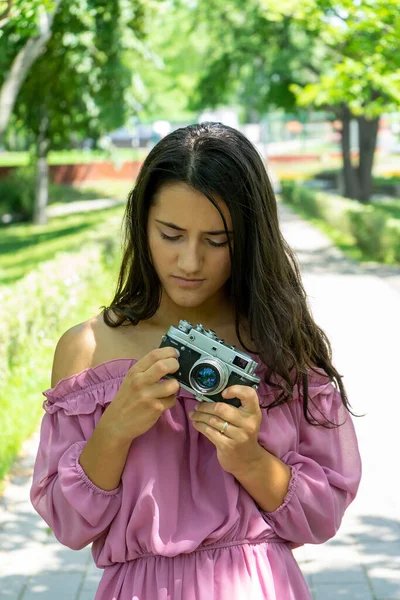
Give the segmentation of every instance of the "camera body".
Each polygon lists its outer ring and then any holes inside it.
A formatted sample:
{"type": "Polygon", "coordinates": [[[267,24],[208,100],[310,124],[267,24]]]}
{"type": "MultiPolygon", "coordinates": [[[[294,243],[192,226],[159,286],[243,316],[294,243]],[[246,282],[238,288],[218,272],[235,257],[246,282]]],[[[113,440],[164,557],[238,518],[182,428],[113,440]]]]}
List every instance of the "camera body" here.
{"type": "Polygon", "coordinates": [[[172,346],[179,351],[179,359],[180,369],[175,373],[166,375],[167,378],[176,378],[183,388],[194,394],[195,398],[200,401],[215,402],[224,402],[237,407],[241,405],[239,398],[225,399],[221,395],[224,389],[233,385],[245,385],[257,389],[261,379],[253,374],[258,365],[250,356],[231,345],[225,344],[223,340],[218,338],[213,330],[206,330],[201,323],[194,327],[189,321],[180,320],[178,327],[171,326],[163,337],[160,347],[172,346]]]}

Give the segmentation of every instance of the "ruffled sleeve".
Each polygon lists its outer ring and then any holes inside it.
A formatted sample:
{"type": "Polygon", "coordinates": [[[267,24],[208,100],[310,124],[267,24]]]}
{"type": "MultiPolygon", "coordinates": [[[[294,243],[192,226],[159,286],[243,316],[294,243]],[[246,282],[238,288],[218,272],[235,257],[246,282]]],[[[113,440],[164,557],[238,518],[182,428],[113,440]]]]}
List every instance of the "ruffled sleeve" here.
{"type": "Polygon", "coordinates": [[[88,477],[79,463],[80,455],[103,413],[106,405],[112,400],[132,361],[123,359],[102,364],[66,379],[61,380],[54,389],[47,390],[42,394],[47,398],[43,405],[45,412],[41,425],[39,447],[35,463],[30,495],[32,505],[53,531],[59,542],[78,551],[105,533],[120,508],[122,491],[122,484],[114,490],[108,491],[97,487],[88,477]]]}
{"type": "Polygon", "coordinates": [[[309,383],[309,406],[313,415],[320,421],[323,415],[334,423],[343,425],[332,429],[310,425],[304,417],[302,403],[298,396],[294,395],[293,408],[298,425],[299,437],[297,450],[290,450],[280,457],[291,469],[292,476],[287,494],[281,506],[269,513],[261,510],[263,516],[278,536],[289,541],[292,548],[308,543],[322,543],[333,537],[339,528],[344,512],[356,495],[361,477],[361,461],[353,422],[349,413],[342,404],[340,393],[326,377],[318,377],[309,383]]]}

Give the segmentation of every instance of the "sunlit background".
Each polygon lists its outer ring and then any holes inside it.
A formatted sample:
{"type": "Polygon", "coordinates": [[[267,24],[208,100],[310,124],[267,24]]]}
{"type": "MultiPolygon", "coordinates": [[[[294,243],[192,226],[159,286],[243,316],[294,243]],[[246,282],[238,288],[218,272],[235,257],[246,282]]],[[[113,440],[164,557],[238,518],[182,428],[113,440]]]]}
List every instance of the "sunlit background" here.
{"type": "MultiPolygon", "coordinates": [[[[21,447],[35,438],[42,413],[41,391],[47,389],[55,345],[63,331],[97,313],[100,306],[111,301],[120,259],[120,226],[126,199],[145,156],[160,139],[177,128],[202,121],[220,121],[240,130],[257,146],[270,175],[278,199],[284,234],[299,256],[315,317],[331,336],[335,359],[349,386],[350,399],[358,413],[370,411],[370,420],[356,422],[365,459],[366,485],[361,497],[371,499],[379,489],[387,500],[355,511],[339,547],[327,544],[323,561],[316,566],[317,553],[298,555],[316,599],[400,599],[400,528],[398,511],[391,502],[394,473],[388,465],[399,395],[394,372],[398,367],[400,263],[400,12],[397,0],[0,0],[0,304],[0,478],[4,511],[21,447]],[[378,403],[391,396],[384,420],[378,403]],[[379,424],[384,441],[370,445],[379,424]],[[372,471],[380,484],[367,480],[372,471]]],[[[13,556],[28,544],[20,516],[0,518],[0,588],[11,591],[7,597],[27,600],[28,577],[40,577],[42,566],[26,571],[29,555],[19,571],[13,556]]],[[[27,518],[30,530],[45,534],[33,515],[27,518]]],[[[30,474],[30,465],[20,474],[25,496],[30,474]]],[[[47,576],[43,576],[35,597],[48,592],[47,576]]],[[[67,558],[65,553],[53,564],[55,572],[67,558]]]]}

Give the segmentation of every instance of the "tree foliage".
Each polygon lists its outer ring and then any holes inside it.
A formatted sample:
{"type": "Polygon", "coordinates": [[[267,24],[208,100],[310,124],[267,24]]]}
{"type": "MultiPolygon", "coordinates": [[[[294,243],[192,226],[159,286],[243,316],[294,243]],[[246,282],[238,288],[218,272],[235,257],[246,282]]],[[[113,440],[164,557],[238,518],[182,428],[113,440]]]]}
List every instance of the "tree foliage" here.
{"type": "Polygon", "coordinates": [[[357,2],[350,0],[281,0],[253,0],[243,3],[239,0],[200,0],[190,12],[193,20],[208,20],[208,30],[212,40],[212,50],[200,81],[197,96],[193,102],[194,106],[215,105],[235,96],[243,101],[250,102],[262,112],[271,107],[280,107],[290,111],[298,104],[318,106],[331,108],[344,102],[354,115],[363,115],[369,118],[400,105],[400,14],[398,0],[364,0],[357,2]]]}
{"type": "Polygon", "coordinates": [[[188,10],[193,20],[207,21],[211,49],[190,107],[195,108],[210,108],[233,100],[263,115],[272,108],[281,108],[292,113],[301,106],[322,108],[331,112],[344,121],[343,152],[347,193],[366,201],[370,194],[372,161],[379,117],[382,113],[397,108],[400,103],[400,14],[398,0],[280,0],[248,0],[245,4],[239,0],[200,0],[188,10]],[[353,171],[348,150],[347,125],[351,118],[357,119],[360,127],[360,164],[353,171]]]}
{"type": "Polygon", "coordinates": [[[8,3],[6,2],[0,2],[0,42],[0,86],[6,77],[8,72],[15,57],[28,40],[39,35],[41,24],[44,15],[54,9],[55,4],[54,0],[14,0],[8,3]]]}
{"type": "Polygon", "coordinates": [[[188,9],[187,2],[178,0],[168,0],[160,3],[153,14],[147,30],[148,52],[139,63],[135,64],[134,87],[138,104],[138,115],[141,120],[148,121],[163,119],[177,122],[196,119],[197,111],[187,106],[188,100],[192,95],[197,84],[198,77],[207,58],[208,46],[207,23],[201,22],[193,23],[188,9]]]}
{"type": "Polygon", "coordinates": [[[0,65],[0,140],[3,136],[11,117],[19,91],[31,67],[44,50],[52,34],[52,26],[55,15],[62,0],[29,0],[23,3],[17,0],[14,5],[13,0],[8,0],[7,5],[2,11],[0,17],[0,65]]]}
{"type": "Polygon", "coordinates": [[[327,107],[339,107],[345,104],[352,115],[372,119],[386,112],[397,109],[400,104],[400,13],[398,0],[364,0],[360,2],[345,0],[332,2],[319,0],[312,3],[302,1],[296,4],[295,17],[300,27],[316,36],[317,43],[314,50],[312,66],[314,73],[314,80],[304,85],[293,85],[292,89],[300,104],[327,107]]]}
{"type": "MultiPolygon", "coordinates": [[[[96,139],[103,134],[125,124],[128,113],[133,111],[132,103],[131,82],[133,69],[126,59],[127,54],[139,61],[146,47],[145,22],[149,11],[156,7],[157,3],[137,0],[62,0],[52,23],[52,37],[48,40],[45,50],[30,68],[21,88],[14,108],[13,125],[29,133],[34,146],[37,159],[37,189],[34,216],[35,223],[45,223],[45,209],[47,202],[48,168],[46,157],[50,149],[64,148],[89,137],[96,139]]],[[[23,48],[24,41],[19,33],[20,24],[18,19],[11,19],[7,25],[7,41],[16,38],[23,48]]],[[[24,35],[28,35],[29,23],[25,20],[24,35]]],[[[9,60],[12,64],[12,50],[17,52],[19,48],[11,48],[9,60]]]]}
{"type": "Polygon", "coordinates": [[[36,139],[39,134],[41,119],[41,113],[44,109],[48,117],[47,135],[52,148],[66,147],[72,139],[78,140],[87,137],[97,137],[124,124],[129,106],[128,92],[131,82],[131,70],[124,62],[124,55],[132,36],[142,39],[142,20],[143,4],[135,0],[128,2],[116,2],[112,0],[71,0],[62,2],[53,24],[53,34],[45,52],[32,67],[19,95],[15,112],[17,123],[29,130],[36,139]]]}

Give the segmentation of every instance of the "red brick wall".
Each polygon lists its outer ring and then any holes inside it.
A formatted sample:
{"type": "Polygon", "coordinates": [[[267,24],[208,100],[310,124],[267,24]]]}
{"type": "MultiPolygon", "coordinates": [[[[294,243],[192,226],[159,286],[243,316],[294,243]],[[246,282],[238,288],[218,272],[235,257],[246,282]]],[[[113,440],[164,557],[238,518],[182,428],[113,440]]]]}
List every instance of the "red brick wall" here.
{"type": "MultiPolygon", "coordinates": [[[[300,155],[275,155],[268,157],[267,162],[270,163],[282,163],[289,162],[287,163],[316,161],[321,159],[323,155],[318,154],[312,155],[298,154],[300,155]]],[[[325,155],[330,158],[341,158],[342,154],[339,152],[330,152],[325,155]]],[[[351,156],[355,158],[358,157],[358,151],[352,151],[351,156]]]]}
{"type": "MultiPolygon", "coordinates": [[[[50,166],[50,177],[54,182],[66,184],[79,183],[86,181],[95,181],[109,179],[115,179],[132,181],[136,178],[142,163],[139,161],[123,162],[120,166],[116,166],[111,162],[102,162],[85,163],[66,165],[54,165],[50,166]]],[[[8,175],[16,167],[0,167],[0,178],[8,175]]]]}
{"type": "Polygon", "coordinates": [[[12,171],[15,167],[0,167],[0,178],[8,176],[12,171]]]}
{"type": "MultiPolygon", "coordinates": [[[[104,162],[82,163],[78,164],[50,166],[50,177],[54,182],[67,184],[80,183],[87,181],[95,181],[107,179],[115,179],[131,181],[135,180],[142,163],[139,161],[124,162],[117,166],[109,160],[104,162]]],[[[304,162],[317,160],[321,158],[319,155],[284,155],[280,156],[272,156],[267,159],[268,163],[277,163],[286,162],[291,163],[300,161],[304,162]]],[[[8,175],[15,167],[0,167],[0,178],[8,175]]],[[[341,153],[328,153],[329,157],[340,157],[341,153]]],[[[353,152],[353,156],[358,156],[358,152],[353,152]]]]}

